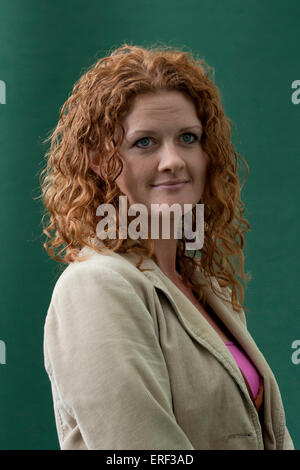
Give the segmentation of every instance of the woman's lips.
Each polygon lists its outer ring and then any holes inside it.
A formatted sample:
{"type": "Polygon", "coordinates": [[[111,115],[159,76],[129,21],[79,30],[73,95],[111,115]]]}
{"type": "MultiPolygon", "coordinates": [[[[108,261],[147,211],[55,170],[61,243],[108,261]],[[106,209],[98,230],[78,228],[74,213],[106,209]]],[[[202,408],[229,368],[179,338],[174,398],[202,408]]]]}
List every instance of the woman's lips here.
{"type": "Polygon", "coordinates": [[[172,190],[182,188],[184,185],[188,183],[189,182],[181,182],[183,183],[171,184],[165,185],[161,185],[153,186],[154,189],[170,189],[172,190]]]}

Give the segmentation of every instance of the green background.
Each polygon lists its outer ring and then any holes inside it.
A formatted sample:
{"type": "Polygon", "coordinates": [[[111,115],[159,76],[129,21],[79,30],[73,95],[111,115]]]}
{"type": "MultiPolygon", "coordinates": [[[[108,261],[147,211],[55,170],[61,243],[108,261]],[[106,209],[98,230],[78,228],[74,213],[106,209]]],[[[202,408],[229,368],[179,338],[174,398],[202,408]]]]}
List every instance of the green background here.
{"type": "Polygon", "coordinates": [[[296,294],[299,288],[299,212],[298,205],[299,183],[299,139],[300,107],[291,102],[292,82],[300,78],[299,1],[250,0],[187,0],[183,1],[151,0],[70,1],[0,0],[0,79],[6,82],[6,104],[0,104],[0,157],[1,245],[2,249],[0,283],[1,292],[0,339],[6,343],[6,364],[0,365],[0,449],[58,449],[50,385],[43,363],[43,332],[44,322],[57,274],[57,267],[44,250],[41,220],[41,201],[35,199],[39,194],[38,174],[44,166],[44,147],[41,142],[57,122],[60,108],[83,71],[110,50],[126,42],[147,47],[157,41],[199,54],[215,69],[215,81],[221,92],[225,111],[233,123],[233,142],[237,151],[246,158],[251,173],[241,194],[251,228],[246,236],[245,267],[253,276],[245,297],[249,330],[269,363],[279,384],[286,413],[288,426],[296,448],[300,448],[299,366],[291,362],[291,343],[300,337],[299,311],[296,294]]]}

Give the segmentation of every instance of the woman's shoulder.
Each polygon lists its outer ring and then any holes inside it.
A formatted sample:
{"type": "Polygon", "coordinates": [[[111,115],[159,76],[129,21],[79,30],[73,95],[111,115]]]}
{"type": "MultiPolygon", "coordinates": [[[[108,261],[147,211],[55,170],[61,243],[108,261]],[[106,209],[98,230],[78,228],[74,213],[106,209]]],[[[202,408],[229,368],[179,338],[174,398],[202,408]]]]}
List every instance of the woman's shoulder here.
{"type": "Polygon", "coordinates": [[[113,284],[118,284],[123,287],[133,288],[134,290],[139,291],[151,288],[151,284],[148,278],[137,268],[135,264],[126,257],[121,254],[111,251],[104,251],[100,253],[85,245],[80,251],[78,260],[71,262],[57,278],[54,286],[52,296],[56,296],[63,290],[82,287],[97,282],[99,289],[104,288],[109,290],[109,286],[113,284]]]}

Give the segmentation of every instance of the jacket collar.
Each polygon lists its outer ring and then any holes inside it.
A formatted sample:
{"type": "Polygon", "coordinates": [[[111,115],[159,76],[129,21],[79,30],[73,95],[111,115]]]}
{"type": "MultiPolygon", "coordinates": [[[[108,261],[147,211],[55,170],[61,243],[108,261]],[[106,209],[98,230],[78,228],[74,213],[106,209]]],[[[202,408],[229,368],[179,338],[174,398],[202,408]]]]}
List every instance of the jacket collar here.
{"type": "MultiPolygon", "coordinates": [[[[188,333],[191,336],[200,344],[210,351],[222,365],[226,368],[238,385],[244,394],[246,399],[256,411],[255,407],[249,393],[243,376],[235,360],[225,344],[218,334],[193,304],[181,291],[163,272],[153,260],[148,258],[143,258],[142,269],[152,269],[142,272],[149,279],[156,289],[160,289],[165,294],[172,305],[178,317],[188,333]]],[[[264,380],[264,390],[265,394],[269,394],[269,389],[268,378],[272,372],[269,366],[240,318],[239,312],[234,311],[230,303],[220,299],[213,291],[204,275],[199,268],[195,272],[193,278],[205,284],[202,288],[205,290],[207,297],[207,302],[215,312],[247,354],[258,370],[264,380]]],[[[223,293],[215,278],[211,278],[213,284],[218,292],[223,293]]],[[[130,254],[129,257],[131,262],[136,264],[136,255],[130,254]]]]}
{"type": "MultiPolygon", "coordinates": [[[[143,273],[156,289],[160,289],[166,296],[172,305],[179,319],[189,335],[193,337],[196,341],[210,351],[216,358],[227,370],[237,383],[247,400],[256,411],[255,407],[250,396],[242,374],[235,360],[225,344],[218,334],[214,329],[193,304],[182,292],[163,272],[155,262],[151,259],[143,256],[142,269],[146,269],[143,273]]],[[[246,327],[241,320],[239,313],[233,310],[230,302],[220,299],[212,290],[207,279],[199,268],[193,273],[193,278],[200,281],[206,293],[208,303],[249,357],[257,369],[264,380],[264,391],[265,395],[269,394],[269,387],[268,378],[273,375],[271,369],[249,333],[246,327]]],[[[134,252],[126,253],[125,255],[114,252],[108,252],[111,256],[119,258],[125,259],[135,266],[139,258],[134,252]]],[[[211,281],[217,290],[222,296],[222,291],[215,278],[211,277],[211,281]]],[[[97,239],[96,244],[101,246],[105,255],[106,249],[102,241],[97,239]]],[[[88,246],[81,250],[83,255],[86,250],[89,251],[88,246]]]]}
{"type": "MultiPolygon", "coordinates": [[[[154,261],[143,256],[142,269],[151,269],[142,272],[155,288],[163,292],[173,307],[176,314],[189,335],[213,354],[229,373],[236,382],[249,405],[258,435],[262,440],[259,418],[255,406],[250,396],[242,374],[236,362],[223,341],[212,327],[193,304],[181,291],[162,271],[154,261]]],[[[232,309],[231,303],[221,300],[213,291],[199,267],[192,275],[201,282],[206,293],[208,303],[244,350],[257,368],[264,381],[264,392],[265,402],[264,406],[265,414],[268,418],[264,425],[270,435],[274,432],[278,434],[277,439],[281,440],[279,430],[273,429],[270,419],[271,413],[270,403],[272,385],[276,384],[273,374],[267,362],[255,343],[244,324],[241,320],[239,314],[232,309]]],[[[128,253],[124,256],[115,252],[109,252],[111,256],[125,258],[135,266],[139,259],[135,253],[128,253]]],[[[222,290],[214,277],[211,281],[219,292],[222,290]]],[[[284,426],[284,415],[281,414],[281,425],[284,426]]]]}
{"type": "MultiPolygon", "coordinates": [[[[178,317],[189,334],[212,353],[228,370],[238,383],[248,398],[249,394],[240,370],[224,342],[213,328],[193,304],[181,291],[163,272],[155,262],[151,259],[143,256],[142,269],[146,269],[143,273],[156,289],[160,289],[167,297],[171,303],[178,317]]],[[[223,301],[213,292],[207,279],[199,268],[194,272],[193,279],[200,281],[206,293],[208,303],[236,340],[242,347],[257,368],[261,375],[264,379],[272,373],[271,369],[249,333],[246,327],[241,320],[239,313],[233,310],[230,302],[223,301]]],[[[124,258],[135,266],[139,259],[134,252],[126,253],[125,256],[115,252],[107,251],[111,256],[124,258]]],[[[222,291],[215,278],[211,277],[211,281],[214,285],[217,291],[222,295],[222,291]]],[[[92,240],[103,249],[105,255],[106,249],[102,241],[97,239],[92,240]]],[[[84,247],[81,254],[84,255],[85,251],[90,251],[89,247],[84,247]]],[[[129,244],[134,244],[134,241],[129,240],[129,244]]]]}

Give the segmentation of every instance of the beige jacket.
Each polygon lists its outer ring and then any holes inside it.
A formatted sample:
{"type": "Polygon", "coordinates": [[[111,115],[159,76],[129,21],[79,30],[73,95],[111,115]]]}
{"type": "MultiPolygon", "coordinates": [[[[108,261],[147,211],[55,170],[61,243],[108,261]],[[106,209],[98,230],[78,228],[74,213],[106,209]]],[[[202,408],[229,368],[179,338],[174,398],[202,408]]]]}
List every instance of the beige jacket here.
{"type": "MultiPolygon", "coordinates": [[[[45,367],[51,383],[56,426],[61,449],[149,450],[278,449],[295,449],[286,426],[284,409],[276,380],[268,364],[247,330],[244,311],[240,315],[232,310],[229,303],[221,300],[208,288],[208,303],[234,336],[257,367],[264,380],[263,427],[240,370],[221,338],[191,302],[164,274],[152,260],[144,260],[142,267],[154,269],[142,273],[135,267],[136,255],[99,254],[85,246],[81,254],[92,254],[89,260],[71,263],[59,277],[54,288],[44,327],[44,351],[45,367]]],[[[203,276],[198,269],[195,276],[203,276]]],[[[230,291],[221,289],[227,296],[230,291]]],[[[214,285],[219,286],[214,278],[214,285]]]]}

